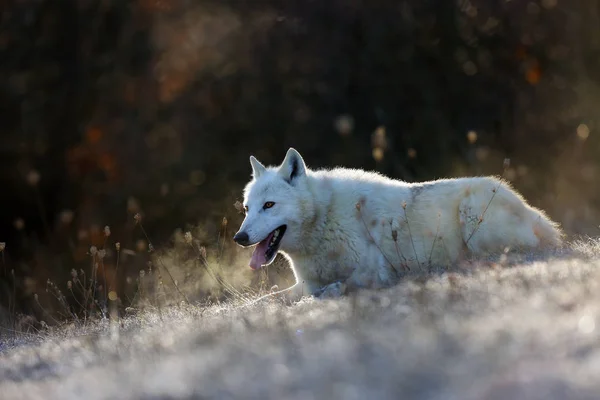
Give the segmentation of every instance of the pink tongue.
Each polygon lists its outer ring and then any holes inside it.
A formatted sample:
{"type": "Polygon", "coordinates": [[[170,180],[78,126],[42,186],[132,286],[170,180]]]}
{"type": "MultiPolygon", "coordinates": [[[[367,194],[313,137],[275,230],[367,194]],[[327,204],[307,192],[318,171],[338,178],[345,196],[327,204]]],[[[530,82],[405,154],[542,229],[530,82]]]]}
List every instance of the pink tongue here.
{"type": "Polygon", "coordinates": [[[260,268],[267,262],[266,253],[268,247],[268,243],[272,240],[273,232],[268,237],[259,243],[255,248],[250,261],[249,266],[255,270],[260,268]]]}

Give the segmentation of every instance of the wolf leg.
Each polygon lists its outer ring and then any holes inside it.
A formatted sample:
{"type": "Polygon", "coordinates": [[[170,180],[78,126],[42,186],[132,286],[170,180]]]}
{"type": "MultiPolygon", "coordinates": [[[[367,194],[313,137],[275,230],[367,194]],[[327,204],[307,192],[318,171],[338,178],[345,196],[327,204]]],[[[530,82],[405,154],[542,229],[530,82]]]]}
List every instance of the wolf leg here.
{"type": "Polygon", "coordinates": [[[340,281],[338,281],[321,288],[318,292],[314,294],[317,298],[324,299],[339,298],[345,294],[347,289],[347,285],[340,281]]]}
{"type": "Polygon", "coordinates": [[[559,232],[554,226],[543,214],[528,206],[509,188],[499,183],[473,190],[463,198],[459,206],[459,218],[461,231],[464,242],[470,251],[477,255],[502,251],[507,247],[513,247],[519,249],[535,248],[543,244],[556,244],[559,232]]]}

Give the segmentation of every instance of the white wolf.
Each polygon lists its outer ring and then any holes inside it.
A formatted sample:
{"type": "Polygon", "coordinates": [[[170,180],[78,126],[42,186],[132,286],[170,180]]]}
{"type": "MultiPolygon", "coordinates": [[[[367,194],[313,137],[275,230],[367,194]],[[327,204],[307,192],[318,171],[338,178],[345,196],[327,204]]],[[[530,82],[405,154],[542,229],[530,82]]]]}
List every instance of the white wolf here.
{"type": "Polygon", "coordinates": [[[559,246],[562,234],[557,225],[541,211],[531,206],[504,181],[491,177],[472,177],[412,183],[389,179],[377,173],[342,168],[314,171],[309,170],[300,154],[290,147],[281,166],[267,168],[254,157],[249,157],[254,177],[244,189],[245,219],[233,239],[241,246],[256,246],[250,261],[250,268],[257,269],[272,262],[277,252],[284,254],[290,263],[297,281],[291,293],[313,295],[338,295],[349,289],[386,287],[395,283],[401,270],[454,263],[466,254],[479,256],[512,248],[533,248],[543,246],[559,246]]]}

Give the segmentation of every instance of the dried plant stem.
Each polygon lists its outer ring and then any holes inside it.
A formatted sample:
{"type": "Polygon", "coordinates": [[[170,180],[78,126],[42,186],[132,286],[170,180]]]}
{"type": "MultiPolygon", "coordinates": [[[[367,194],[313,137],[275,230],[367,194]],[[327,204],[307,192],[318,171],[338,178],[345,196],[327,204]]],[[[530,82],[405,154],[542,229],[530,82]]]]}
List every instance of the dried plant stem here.
{"type": "Polygon", "coordinates": [[[36,293],[34,296],[35,301],[40,308],[49,318],[53,320],[56,325],[60,325],[60,323],[49,313],[47,311],[39,302],[38,296],[36,293]]]}
{"type": "Polygon", "coordinates": [[[95,303],[94,299],[95,300],[97,277],[96,254],[94,254],[92,258],[92,280],[90,284],[90,289],[92,293],[91,295],[90,304],[90,310],[93,310],[93,306],[95,303]]]}
{"type": "MultiPolygon", "coordinates": [[[[104,282],[103,286],[104,292],[104,300],[106,304],[108,297],[108,293],[107,282],[108,284],[106,272],[106,267],[104,263],[104,257],[102,257],[101,262],[103,273],[104,282]]],[[[105,250],[108,236],[105,235],[103,246],[103,250],[105,250]]],[[[105,305],[108,306],[108,304],[105,305]]]]}
{"type": "MultiPolygon", "coordinates": [[[[86,291],[84,286],[78,278],[75,282],[80,285],[79,286],[80,290],[85,300],[86,295],[86,291]]],[[[85,285],[85,280],[84,282],[85,285]]],[[[85,279],[85,277],[83,278],[85,279]]]]}
{"type": "Polygon", "coordinates": [[[4,255],[5,249],[3,248],[0,252],[2,260],[3,275],[6,276],[6,268],[5,253],[4,255]]]}
{"type": "MultiPolygon", "coordinates": [[[[115,269],[114,276],[114,282],[117,282],[118,277],[118,273],[120,258],[120,249],[118,249],[117,252],[117,257],[115,269]]],[[[111,283],[111,289],[115,289],[112,285],[111,283]]]]}
{"type": "MultiPolygon", "coordinates": [[[[480,217],[476,226],[470,235],[466,242],[467,248],[469,242],[474,235],[478,230],[490,205],[498,192],[502,184],[502,181],[499,181],[497,186],[493,189],[493,193],[481,216],[480,217]]],[[[503,169],[502,178],[504,178],[508,169],[510,165],[510,158],[505,158],[503,164],[503,169]]]]}
{"type": "Polygon", "coordinates": [[[208,273],[218,284],[222,286],[224,290],[234,297],[239,297],[246,300],[246,297],[234,287],[224,280],[217,275],[210,267],[206,259],[202,253],[199,249],[194,247],[192,241],[188,241],[191,248],[196,252],[197,256],[197,260],[199,260],[204,267],[208,273]]]}
{"type": "Polygon", "coordinates": [[[81,308],[83,309],[84,307],[77,299],[72,289],[73,288],[69,288],[69,290],[71,293],[74,299],[81,308]]]}
{"type": "Polygon", "coordinates": [[[401,259],[402,264],[401,265],[404,269],[410,271],[406,257],[404,256],[398,245],[398,240],[397,236],[398,234],[397,230],[393,229],[392,222],[391,220],[390,222],[391,232],[392,238],[394,242],[395,247],[398,258],[401,259]]]}
{"type": "Polygon", "coordinates": [[[484,217],[488,209],[495,197],[501,185],[501,181],[492,191],[493,191],[493,193],[482,214],[479,218],[476,226],[471,233],[466,242],[467,247],[469,245],[468,244],[471,239],[478,230],[484,219],[484,217]]]}
{"type": "MultiPolygon", "coordinates": [[[[177,291],[187,304],[191,304],[190,303],[187,297],[180,289],[176,281],[172,275],[169,270],[163,262],[161,256],[157,256],[158,260],[160,264],[165,270],[169,276],[177,291]]],[[[151,241],[145,230],[140,220],[136,221],[145,237],[149,245],[149,249],[153,249],[153,246],[151,241]]]]}
{"type": "Polygon", "coordinates": [[[48,280],[46,287],[46,292],[50,293],[58,302],[65,310],[67,314],[64,314],[59,311],[56,311],[63,317],[68,318],[69,315],[77,319],[76,315],[71,311],[65,297],[56,285],[52,281],[48,280]]]}
{"type": "Polygon", "coordinates": [[[448,252],[448,250],[443,237],[440,236],[439,239],[441,241],[443,249],[444,249],[448,263],[449,264],[451,264],[451,260],[450,256],[448,252]]]}
{"type": "MultiPolygon", "coordinates": [[[[290,291],[297,285],[292,285],[291,287],[267,294],[260,297],[251,301],[246,302],[242,307],[246,306],[250,306],[256,304],[261,301],[270,297],[273,297],[290,291]]],[[[304,295],[303,291],[302,293],[302,297],[304,295]]],[[[300,282],[296,283],[300,285],[300,282]]]]}
{"type": "Polygon", "coordinates": [[[397,274],[398,272],[397,268],[394,265],[388,258],[381,248],[377,243],[371,233],[367,225],[363,215],[362,212],[360,203],[357,203],[357,207],[356,207],[359,214],[361,220],[371,240],[375,245],[385,259],[396,272],[397,274]]]}
{"type": "MultiPolygon", "coordinates": [[[[222,222],[223,234],[223,238],[221,246],[220,245],[219,255],[218,259],[221,260],[225,246],[225,242],[227,234],[227,219],[223,218],[222,222]]],[[[219,237],[217,243],[217,247],[219,250],[219,237]]],[[[220,231],[219,234],[220,236],[220,231]]]]}
{"type": "MultiPolygon", "coordinates": [[[[9,332],[16,335],[27,335],[33,338],[37,338],[43,340],[47,340],[47,335],[36,334],[22,331],[18,331],[14,329],[7,328],[0,326],[0,330],[4,331],[9,332]]],[[[30,324],[27,325],[38,332],[39,332],[39,330],[30,324]]]]}
{"type": "Polygon", "coordinates": [[[404,211],[404,216],[408,231],[410,240],[411,240],[411,244],[415,255],[415,260],[416,260],[420,270],[422,267],[417,254],[412,234],[410,227],[409,221],[407,216],[406,209],[407,206],[405,202],[401,205],[404,211]]]}
{"type": "MultiPolygon", "coordinates": [[[[154,300],[159,313],[159,317],[162,322],[163,320],[162,306],[160,305],[159,292],[157,289],[154,296],[155,298],[154,300]]],[[[159,280],[158,285],[160,290],[161,288],[165,298],[166,298],[166,295],[163,283],[162,276],[159,269],[157,267],[156,272],[158,275],[159,280]]]]}
{"type": "Polygon", "coordinates": [[[76,283],[78,283],[82,294],[83,296],[83,303],[82,307],[84,314],[84,325],[87,321],[87,300],[88,294],[86,288],[85,289],[86,279],[85,274],[83,270],[81,270],[83,278],[83,284],[82,281],[78,278],[76,278],[76,283]]]}
{"type": "Polygon", "coordinates": [[[439,234],[440,223],[440,219],[441,217],[439,213],[438,216],[438,221],[437,225],[436,234],[434,238],[430,252],[429,258],[428,262],[430,268],[431,266],[431,260],[434,248],[439,234]]]}
{"type": "MultiPolygon", "coordinates": [[[[6,269],[5,254],[4,255],[6,243],[2,242],[1,244],[0,242],[0,251],[2,259],[3,275],[4,276],[8,278],[6,273],[6,269]]],[[[8,297],[8,303],[9,321],[12,325],[13,320],[13,316],[11,310],[12,304],[11,296],[12,298],[12,296],[9,292],[8,297]]]]}
{"type": "Polygon", "coordinates": [[[13,290],[12,293],[12,301],[10,302],[12,305],[12,311],[10,308],[10,303],[9,306],[9,314],[11,315],[12,321],[13,329],[16,329],[16,280],[15,276],[14,269],[11,269],[12,285],[13,290]]]}
{"type": "MultiPolygon", "coordinates": [[[[144,273],[143,275],[141,270],[138,280],[139,278],[139,283],[137,292],[135,296],[134,295],[134,300],[139,295],[140,302],[145,298],[145,292],[144,288],[145,282],[145,271],[143,271],[144,273]]],[[[143,303],[140,303],[143,306],[143,303]]]]}

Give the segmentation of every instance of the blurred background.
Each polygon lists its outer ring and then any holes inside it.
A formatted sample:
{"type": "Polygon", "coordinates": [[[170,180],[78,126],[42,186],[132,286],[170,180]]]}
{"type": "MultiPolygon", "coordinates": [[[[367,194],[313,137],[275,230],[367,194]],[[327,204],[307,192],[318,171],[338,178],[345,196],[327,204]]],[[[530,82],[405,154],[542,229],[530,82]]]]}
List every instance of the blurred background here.
{"type": "Polygon", "coordinates": [[[234,251],[230,238],[243,218],[234,207],[251,172],[248,160],[250,153],[266,164],[279,164],[289,146],[297,147],[311,168],[341,166],[373,169],[395,178],[413,181],[445,177],[502,173],[533,205],[543,208],[572,235],[598,235],[600,195],[597,185],[600,149],[598,112],[600,101],[600,1],[590,0],[339,0],[317,1],[263,0],[71,0],[9,0],[0,2],[0,193],[0,246],[3,250],[0,272],[0,305],[14,328],[17,314],[43,316],[38,300],[51,310],[64,301],[51,290],[60,290],[68,304],[81,302],[86,280],[98,258],[89,248],[105,249],[97,275],[99,293],[114,289],[124,307],[126,287],[139,285],[139,272],[149,266],[149,239],[157,250],[173,248],[184,231],[200,226],[194,237],[200,247],[234,251]],[[82,293],[76,294],[75,274],[84,282],[82,293]],[[147,237],[133,219],[139,212],[147,237]],[[505,157],[510,159],[510,168],[503,170],[505,157]]]}

